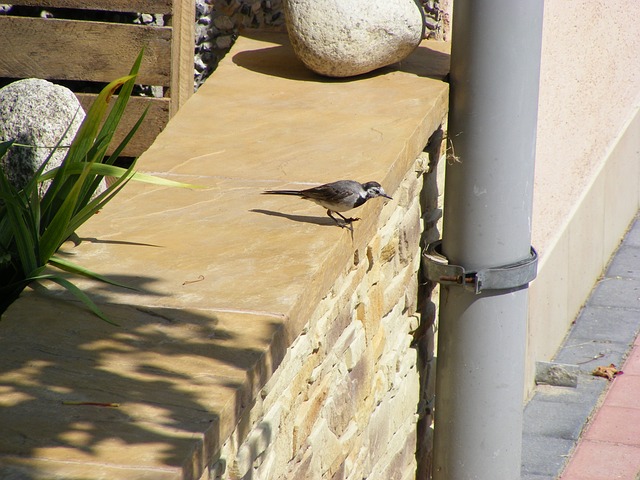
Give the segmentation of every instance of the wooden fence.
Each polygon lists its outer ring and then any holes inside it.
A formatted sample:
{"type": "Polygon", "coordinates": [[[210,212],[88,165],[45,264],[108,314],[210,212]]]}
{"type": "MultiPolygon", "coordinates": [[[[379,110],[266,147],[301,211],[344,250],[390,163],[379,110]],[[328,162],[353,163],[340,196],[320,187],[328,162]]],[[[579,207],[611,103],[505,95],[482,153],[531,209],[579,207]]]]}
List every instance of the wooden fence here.
{"type": "MultiPolygon", "coordinates": [[[[193,92],[194,32],[195,2],[191,0],[7,0],[11,5],[119,12],[140,12],[165,15],[165,26],[150,26],[108,22],[0,15],[0,79],[42,78],[52,81],[70,81],[108,82],[127,74],[140,50],[145,47],[145,54],[137,81],[141,85],[163,86],[164,98],[142,97],[132,98],[121,128],[120,138],[135,122],[145,107],[149,106],[149,113],[138,133],[124,153],[129,156],[136,156],[146,150],[171,117],[193,92]]],[[[75,92],[85,109],[97,95],[75,92]]]]}

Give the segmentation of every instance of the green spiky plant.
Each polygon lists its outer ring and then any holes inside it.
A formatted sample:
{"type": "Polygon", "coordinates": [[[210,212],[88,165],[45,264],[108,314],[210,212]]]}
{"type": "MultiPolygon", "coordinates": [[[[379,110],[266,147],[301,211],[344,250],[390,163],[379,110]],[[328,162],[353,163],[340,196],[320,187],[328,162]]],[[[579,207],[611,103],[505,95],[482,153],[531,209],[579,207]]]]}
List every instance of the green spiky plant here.
{"type": "MultiPolygon", "coordinates": [[[[114,285],[129,288],[56,255],[59,248],[77,229],[108,202],[132,179],[163,185],[192,186],[134,172],[135,160],[127,170],[113,165],[145,118],[146,110],[110,156],[105,154],[127,105],[142,58],[142,51],[128,75],[112,82],[105,87],[93,103],[59,167],[44,173],[52,152],[25,187],[17,189],[10,183],[0,167],[0,314],[6,309],[30,282],[46,280],[59,284],[80,300],[94,313],[105,321],[110,321],[85,292],[72,283],[62,271],[95,279],[114,285]],[[101,193],[94,195],[105,176],[117,178],[101,193]],[[38,185],[50,180],[43,197],[38,196],[38,185]],[[110,98],[120,89],[112,109],[108,109],[110,98]]],[[[12,147],[13,141],[0,142],[0,159],[12,147]]],[[[59,143],[54,151],[62,147],[59,143]]]]}

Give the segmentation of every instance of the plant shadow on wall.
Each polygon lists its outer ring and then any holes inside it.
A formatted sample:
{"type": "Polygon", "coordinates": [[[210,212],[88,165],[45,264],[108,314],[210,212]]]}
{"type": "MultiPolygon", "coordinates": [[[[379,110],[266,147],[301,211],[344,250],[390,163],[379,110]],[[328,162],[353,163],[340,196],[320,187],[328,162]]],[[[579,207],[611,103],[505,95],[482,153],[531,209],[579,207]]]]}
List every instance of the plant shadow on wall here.
{"type": "Polygon", "coordinates": [[[258,389],[265,383],[271,367],[265,351],[282,329],[280,321],[274,317],[257,320],[248,333],[233,314],[190,311],[156,307],[141,308],[131,305],[103,305],[105,312],[122,326],[116,327],[101,321],[91,321],[91,314],[79,303],[28,292],[29,309],[20,316],[17,311],[0,325],[0,387],[2,391],[0,417],[3,433],[0,437],[0,478],[34,479],[69,474],[72,464],[80,478],[90,478],[98,461],[102,475],[120,479],[128,469],[155,471],[161,479],[165,474],[187,479],[200,477],[204,462],[216,457],[225,426],[235,425],[243,408],[247,408],[258,389]],[[47,317],[46,329],[42,324],[42,317],[47,317]]]}
{"type": "MultiPolygon", "coordinates": [[[[143,55],[141,51],[129,75],[113,81],[98,95],[71,144],[60,166],[45,172],[47,165],[56,151],[65,148],[61,143],[66,132],[26,185],[19,188],[11,184],[6,173],[0,168],[0,314],[12,303],[29,283],[46,280],[55,282],[70,291],[98,316],[109,321],[93,301],[61,272],[88,277],[122,287],[128,287],[72,263],[56,253],[62,244],[83,224],[108,202],[132,179],[164,185],[192,186],[140,174],[133,171],[135,160],[127,170],[113,165],[146,117],[146,110],[110,156],[105,155],[123,115],[134,85],[143,55]],[[117,178],[112,184],[100,192],[105,176],[117,178]],[[109,112],[109,99],[120,89],[117,99],[109,112]]],[[[35,146],[16,145],[11,140],[0,143],[0,160],[13,148],[34,148],[35,146]]]]}

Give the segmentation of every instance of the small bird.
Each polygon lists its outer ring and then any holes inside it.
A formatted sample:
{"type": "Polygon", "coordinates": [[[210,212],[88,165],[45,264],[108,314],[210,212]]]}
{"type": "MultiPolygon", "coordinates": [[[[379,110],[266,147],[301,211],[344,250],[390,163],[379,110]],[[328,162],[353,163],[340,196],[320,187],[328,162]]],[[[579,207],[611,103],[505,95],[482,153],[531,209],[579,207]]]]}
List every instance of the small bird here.
{"type": "Polygon", "coordinates": [[[346,218],[339,212],[344,212],[363,205],[367,200],[378,197],[393,198],[387,195],[382,187],[378,182],[372,181],[362,184],[356,181],[350,180],[341,180],[334,182],[303,190],[267,190],[262,194],[291,195],[298,196],[304,199],[309,200],[327,209],[327,215],[335,221],[338,226],[343,227],[356,221],[360,218],[346,218]],[[338,219],[333,216],[334,212],[344,220],[345,224],[341,224],[338,219]]]}

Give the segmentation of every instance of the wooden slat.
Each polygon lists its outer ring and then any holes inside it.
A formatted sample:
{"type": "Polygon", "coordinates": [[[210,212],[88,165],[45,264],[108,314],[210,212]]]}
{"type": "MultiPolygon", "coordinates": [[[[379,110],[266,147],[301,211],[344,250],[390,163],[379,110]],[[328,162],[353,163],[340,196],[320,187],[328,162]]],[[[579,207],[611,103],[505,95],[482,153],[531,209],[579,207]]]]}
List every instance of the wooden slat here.
{"type": "Polygon", "coordinates": [[[171,101],[171,115],[173,116],[184,103],[194,92],[194,57],[195,27],[193,19],[195,18],[195,2],[191,0],[174,0],[174,12],[171,22],[173,30],[171,53],[171,78],[170,93],[171,101]]]}
{"type": "Polygon", "coordinates": [[[9,4],[14,5],[34,6],[46,8],[70,8],[90,10],[128,12],[157,13],[166,14],[171,13],[172,0],[68,0],[11,0],[9,4]]]}
{"type": "Polygon", "coordinates": [[[21,78],[38,78],[60,80],[78,80],[107,82],[127,74],[141,48],[146,49],[138,80],[140,84],[170,86],[171,62],[171,27],[154,27],[68,20],[0,16],[0,77],[21,78]]]}
{"type": "MultiPolygon", "coordinates": [[[[149,111],[144,122],[124,151],[124,156],[136,157],[143,153],[151,144],[166,125],[169,119],[169,99],[165,98],[135,97],[131,97],[124,115],[108,153],[111,153],[139,118],[146,107],[149,106],[149,111]]],[[[93,94],[76,94],[86,112],[93,102],[97,95],[93,94]]]]}

